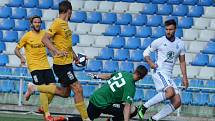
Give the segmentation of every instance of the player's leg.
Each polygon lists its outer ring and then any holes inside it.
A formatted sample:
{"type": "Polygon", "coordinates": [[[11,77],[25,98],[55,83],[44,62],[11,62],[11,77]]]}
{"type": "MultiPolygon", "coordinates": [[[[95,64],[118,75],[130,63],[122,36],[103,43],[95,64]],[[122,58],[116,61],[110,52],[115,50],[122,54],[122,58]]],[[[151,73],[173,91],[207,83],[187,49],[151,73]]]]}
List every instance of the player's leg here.
{"type": "Polygon", "coordinates": [[[175,94],[176,95],[170,98],[171,103],[164,106],[162,110],[158,113],[152,117],[152,119],[159,120],[167,116],[173,112],[181,106],[181,99],[179,94],[179,90],[178,90],[176,85],[172,79],[171,82],[174,89],[175,94]]]}
{"type": "MultiPolygon", "coordinates": [[[[54,120],[54,118],[50,116],[49,109],[48,104],[49,106],[48,101],[48,95],[47,97],[46,93],[40,93],[40,102],[42,109],[43,107],[44,117],[46,121],[50,121],[54,120]]],[[[36,85],[46,84],[46,82],[44,77],[45,73],[46,75],[45,70],[36,70],[32,72],[31,73],[33,79],[33,83],[36,85]]]]}
{"type": "Polygon", "coordinates": [[[50,115],[48,107],[49,103],[48,105],[48,95],[47,97],[46,93],[40,93],[40,104],[42,109],[40,109],[44,112],[41,112],[45,115],[43,116],[49,116],[50,115]]]}
{"type": "Polygon", "coordinates": [[[171,81],[168,77],[164,75],[159,72],[158,72],[154,74],[153,75],[153,79],[155,84],[156,90],[159,92],[156,95],[149,100],[143,105],[139,106],[138,109],[139,110],[138,113],[139,116],[142,120],[144,117],[144,115],[147,109],[152,106],[167,99],[169,99],[175,96],[175,92],[173,87],[172,86],[171,81]]]}
{"type": "Polygon", "coordinates": [[[151,118],[155,120],[160,120],[165,117],[172,113],[173,112],[179,107],[180,107],[181,103],[180,95],[178,94],[176,95],[170,99],[171,101],[171,103],[166,105],[162,108],[160,112],[159,112],[155,115],[151,118]]]}
{"type": "Polygon", "coordinates": [[[29,83],[28,86],[27,92],[25,94],[25,99],[28,100],[29,100],[30,96],[32,95],[34,91],[38,91],[44,93],[49,93],[51,95],[55,95],[65,98],[69,97],[70,95],[71,90],[70,87],[63,87],[57,86],[57,85],[52,83],[47,85],[43,84],[44,85],[36,85],[32,83],[29,83]]]}
{"type": "MultiPolygon", "coordinates": [[[[44,79],[46,80],[46,84],[50,86],[49,88],[48,86],[48,89],[49,89],[51,93],[48,94],[56,95],[66,98],[70,96],[71,89],[70,88],[66,88],[58,86],[55,85],[56,81],[52,70],[51,69],[47,69],[44,75],[44,79]],[[53,84],[54,85],[49,85],[49,84],[53,84]]],[[[44,90],[45,89],[46,91],[47,93],[47,88],[44,88],[42,86],[38,88],[42,88],[41,90],[44,90]]]]}
{"type": "Polygon", "coordinates": [[[70,88],[57,86],[56,84],[52,84],[44,85],[46,84],[42,85],[34,85],[31,83],[29,83],[28,88],[29,93],[31,94],[35,91],[38,91],[43,93],[47,93],[59,96],[65,98],[69,97],[71,89],[70,88]]]}
{"type": "MultiPolygon", "coordinates": [[[[113,104],[113,105],[108,107],[101,112],[105,114],[113,115],[113,117],[108,119],[107,121],[124,121],[124,112],[123,114],[124,110],[124,104],[113,104]]],[[[137,115],[137,107],[133,105],[131,105],[131,111],[130,118],[131,118],[137,115]]]]}
{"type": "MultiPolygon", "coordinates": [[[[173,112],[178,108],[181,106],[181,99],[179,94],[179,90],[178,90],[176,85],[175,85],[174,81],[170,80],[172,85],[172,88],[174,88],[174,93],[176,94],[172,97],[170,97],[170,99],[171,103],[166,105],[162,108],[160,112],[157,113],[157,114],[150,118],[154,120],[159,120],[167,116],[173,112]]],[[[169,93],[170,91],[169,95],[171,95],[172,92],[170,90],[169,93]]]]}
{"type": "Polygon", "coordinates": [[[71,89],[72,89],[74,93],[74,97],[75,105],[78,111],[79,111],[82,118],[83,119],[87,119],[88,117],[88,116],[86,108],[84,101],[83,94],[83,90],[81,85],[79,81],[77,81],[72,84],[71,85],[71,89]]]}
{"type": "MultiPolygon", "coordinates": [[[[103,109],[101,109],[95,106],[93,103],[89,102],[89,104],[87,108],[87,112],[90,119],[92,121],[95,119],[96,119],[100,116],[103,109]]],[[[81,117],[73,116],[72,117],[68,117],[67,116],[66,121],[83,121],[81,117]]]]}
{"type": "Polygon", "coordinates": [[[78,111],[79,111],[82,118],[83,119],[88,119],[88,116],[86,107],[84,102],[82,86],[81,85],[77,79],[73,71],[73,69],[72,64],[69,64],[65,65],[53,65],[53,68],[55,73],[58,77],[59,78],[59,82],[64,86],[68,86],[73,90],[74,94],[75,105],[78,111]]]}
{"type": "Polygon", "coordinates": [[[93,103],[89,102],[87,109],[87,112],[90,120],[92,121],[100,116],[103,109],[101,109],[95,106],[93,103]]]}

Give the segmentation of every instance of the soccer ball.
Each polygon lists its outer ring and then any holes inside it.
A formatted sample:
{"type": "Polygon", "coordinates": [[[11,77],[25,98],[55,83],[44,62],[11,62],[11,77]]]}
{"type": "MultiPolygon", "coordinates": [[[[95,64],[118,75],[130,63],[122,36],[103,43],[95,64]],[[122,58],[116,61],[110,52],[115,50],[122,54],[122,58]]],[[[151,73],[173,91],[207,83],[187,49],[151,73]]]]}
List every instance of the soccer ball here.
{"type": "Polygon", "coordinates": [[[80,63],[76,64],[76,66],[81,67],[82,67],[86,66],[87,62],[87,59],[85,54],[79,53],[78,54],[78,59],[80,63]]]}

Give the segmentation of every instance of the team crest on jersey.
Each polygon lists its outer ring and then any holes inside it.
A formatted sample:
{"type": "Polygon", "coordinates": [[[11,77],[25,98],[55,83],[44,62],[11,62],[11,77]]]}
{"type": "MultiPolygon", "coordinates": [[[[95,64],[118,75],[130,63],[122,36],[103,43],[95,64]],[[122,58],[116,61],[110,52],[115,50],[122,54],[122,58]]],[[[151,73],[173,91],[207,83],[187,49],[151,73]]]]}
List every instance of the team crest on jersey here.
{"type": "Polygon", "coordinates": [[[129,100],[133,102],[133,99],[129,96],[127,96],[127,100],[129,100]]]}
{"type": "Polygon", "coordinates": [[[173,51],[169,51],[166,55],[167,59],[166,58],[165,62],[172,63],[173,63],[173,61],[175,54],[173,51]]]}

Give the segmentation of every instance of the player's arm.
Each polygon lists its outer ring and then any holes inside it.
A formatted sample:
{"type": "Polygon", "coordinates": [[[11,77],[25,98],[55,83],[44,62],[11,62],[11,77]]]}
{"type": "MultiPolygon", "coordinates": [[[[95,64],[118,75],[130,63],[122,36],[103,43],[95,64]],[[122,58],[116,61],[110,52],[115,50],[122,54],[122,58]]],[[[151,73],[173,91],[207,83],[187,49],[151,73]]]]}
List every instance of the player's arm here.
{"type": "Polygon", "coordinates": [[[186,65],[185,56],[185,52],[186,52],[184,43],[183,42],[179,45],[181,46],[181,50],[179,55],[179,59],[181,71],[183,76],[183,84],[185,87],[186,89],[189,85],[189,83],[187,77],[186,65]]]}
{"type": "Polygon", "coordinates": [[[79,63],[78,57],[77,56],[72,47],[71,51],[72,49],[73,58],[77,64],[78,63],[79,63]]]}
{"type": "Polygon", "coordinates": [[[51,51],[55,54],[56,52],[57,54],[58,49],[55,47],[54,46],[51,42],[52,41],[50,41],[52,36],[48,33],[45,33],[44,37],[42,39],[43,44],[51,51]]]}
{"type": "Polygon", "coordinates": [[[189,85],[189,81],[188,83],[187,75],[186,66],[185,55],[179,55],[179,59],[181,71],[183,76],[183,83],[186,89],[189,85]]]}
{"type": "Polygon", "coordinates": [[[23,55],[21,54],[20,49],[21,48],[16,47],[14,51],[15,55],[20,59],[21,63],[21,65],[25,65],[26,61],[23,55]]]}
{"type": "Polygon", "coordinates": [[[24,57],[21,53],[20,50],[22,47],[26,45],[27,37],[25,34],[18,43],[15,49],[14,50],[15,55],[20,59],[21,63],[21,65],[25,65],[26,61],[24,57]]]}
{"type": "Polygon", "coordinates": [[[42,43],[55,55],[53,56],[65,56],[69,53],[64,51],[60,51],[52,44],[51,39],[52,36],[50,35],[52,34],[46,33],[42,39],[42,43]]]}
{"type": "Polygon", "coordinates": [[[158,40],[156,40],[152,42],[151,45],[147,47],[143,53],[144,58],[148,64],[149,64],[152,69],[158,68],[157,67],[157,65],[152,61],[150,57],[150,53],[154,52],[157,48],[158,42],[158,40]]]}
{"type": "Polygon", "coordinates": [[[96,74],[90,73],[87,75],[94,79],[96,79],[109,80],[111,77],[112,79],[112,74],[96,74]]]}
{"type": "Polygon", "coordinates": [[[65,56],[69,53],[67,52],[58,50],[53,44],[52,45],[51,38],[59,31],[60,31],[61,28],[59,23],[57,22],[53,22],[49,29],[48,30],[45,34],[42,39],[42,43],[55,55],[53,56],[65,56]]]}
{"type": "Polygon", "coordinates": [[[127,103],[125,103],[124,112],[124,121],[129,121],[130,117],[131,108],[131,104],[127,103]]]}
{"type": "Polygon", "coordinates": [[[124,115],[124,121],[129,121],[131,112],[131,104],[133,103],[133,99],[135,94],[135,88],[131,88],[130,85],[125,85],[124,89],[127,89],[125,90],[124,91],[122,99],[122,103],[123,101],[125,103],[124,112],[123,111],[124,115]]]}

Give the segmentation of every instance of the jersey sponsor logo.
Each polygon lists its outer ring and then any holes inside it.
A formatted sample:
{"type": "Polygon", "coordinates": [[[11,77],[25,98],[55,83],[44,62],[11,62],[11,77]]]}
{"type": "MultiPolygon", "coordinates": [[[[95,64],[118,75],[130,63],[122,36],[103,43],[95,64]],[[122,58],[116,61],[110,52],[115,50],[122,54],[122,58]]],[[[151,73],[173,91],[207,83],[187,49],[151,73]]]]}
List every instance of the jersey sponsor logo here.
{"type": "Polygon", "coordinates": [[[71,30],[67,29],[66,31],[65,29],[65,34],[67,38],[69,38],[73,35],[72,34],[71,30]]]}
{"type": "Polygon", "coordinates": [[[172,51],[168,51],[170,52],[167,52],[166,56],[166,60],[164,62],[170,63],[174,63],[173,62],[175,56],[175,53],[172,51]]]}
{"type": "Polygon", "coordinates": [[[122,76],[122,73],[117,73],[119,74],[114,76],[109,80],[108,81],[109,87],[111,88],[112,92],[115,92],[116,90],[116,88],[120,88],[126,84],[125,80],[122,76]]]}
{"type": "Polygon", "coordinates": [[[68,71],[67,74],[70,80],[73,80],[74,78],[74,77],[71,71],[68,71]]]}
{"type": "Polygon", "coordinates": [[[43,44],[31,44],[31,48],[44,48],[46,46],[43,44]]]}

